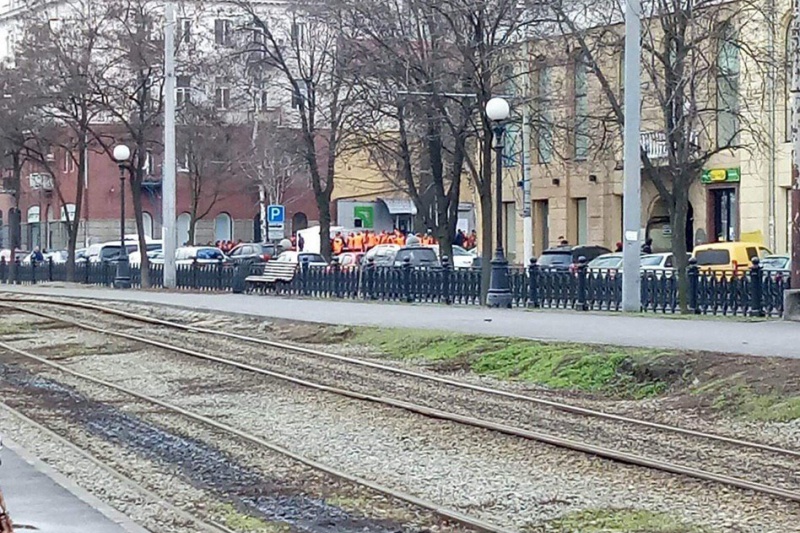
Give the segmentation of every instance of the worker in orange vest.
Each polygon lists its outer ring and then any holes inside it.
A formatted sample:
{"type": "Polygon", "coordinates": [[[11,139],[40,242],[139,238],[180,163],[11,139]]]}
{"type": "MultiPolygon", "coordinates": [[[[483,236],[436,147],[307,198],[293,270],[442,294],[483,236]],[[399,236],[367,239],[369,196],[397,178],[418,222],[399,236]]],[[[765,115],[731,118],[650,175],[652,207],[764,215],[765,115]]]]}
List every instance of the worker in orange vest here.
{"type": "Polygon", "coordinates": [[[384,231],[386,230],[382,231],[379,237],[379,244],[388,244],[389,242],[389,235],[384,231]]]}
{"type": "Polygon", "coordinates": [[[367,245],[366,249],[368,250],[373,248],[374,247],[378,244],[379,244],[379,240],[378,235],[376,235],[374,231],[368,231],[367,241],[367,245]]]}
{"type": "Polygon", "coordinates": [[[364,248],[365,238],[363,232],[357,232],[354,237],[354,245],[352,251],[357,252],[363,252],[364,248]]]}
{"type": "Polygon", "coordinates": [[[401,246],[404,246],[406,241],[405,236],[400,230],[395,230],[394,239],[395,244],[397,244],[401,246]]]}
{"type": "Polygon", "coordinates": [[[345,245],[345,241],[341,234],[341,232],[337,232],[332,242],[332,250],[334,255],[339,255],[344,251],[345,245]]]}

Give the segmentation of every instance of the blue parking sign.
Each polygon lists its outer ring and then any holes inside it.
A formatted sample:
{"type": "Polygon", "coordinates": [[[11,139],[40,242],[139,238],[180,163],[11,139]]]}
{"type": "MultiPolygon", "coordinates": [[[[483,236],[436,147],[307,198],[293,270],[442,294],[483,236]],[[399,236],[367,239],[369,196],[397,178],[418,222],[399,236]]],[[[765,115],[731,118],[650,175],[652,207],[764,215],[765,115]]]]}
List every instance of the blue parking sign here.
{"type": "Polygon", "coordinates": [[[269,205],[267,209],[267,220],[269,224],[283,224],[285,221],[285,207],[282,205],[269,205]]]}

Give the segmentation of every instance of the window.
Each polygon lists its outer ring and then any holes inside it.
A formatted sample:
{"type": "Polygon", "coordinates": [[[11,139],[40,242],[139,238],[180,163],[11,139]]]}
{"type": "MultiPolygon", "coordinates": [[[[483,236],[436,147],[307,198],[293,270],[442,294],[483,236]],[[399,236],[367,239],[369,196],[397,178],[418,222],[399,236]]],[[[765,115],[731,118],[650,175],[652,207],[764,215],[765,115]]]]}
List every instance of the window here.
{"type": "Polygon", "coordinates": [[[785,142],[791,142],[792,138],[792,118],[793,114],[792,107],[792,93],[791,93],[793,74],[793,66],[792,61],[793,55],[792,46],[793,48],[791,30],[792,32],[792,23],[789,23],[785,35],[785,80],[784,84],[785,94],[785,142]]]}
{"type": "Polygon", "coordinates": [[[214,220],[214,241],[225,241],[232,240],[232,221],[230,216],[226,213],[220,213],[214,220]]]}
{"type": "Polygon", "coordinates": [[[184,246],[188,245],[189,237],[189,231],[191,220],[191,215],[188,213],[181,213],[177,218],[177,241],[179,246],[184,246]]]}
{"type": "Polygon", "coordinates": [[[589,66],[585,57],[581,55],[576,58],[574,65],[574,78],[573,82],[574,100],[573,104],[574,126],[574,158],[579,161],[586,160],[588,156],[589,146],[588,92],[588,78],[589,66]]]}
{"type": "Polygon", "coordinates": [[[258,106],[259,110],[265,110],[269,108],[269,95],[266,89],[262,87],[259,91],[258,96],[258,106]]]}
{"type": "Polygon", "coordinates": [[[215,19],[215,43],[220,46],[230,46],[232,43],[232,21],[227,19],[215,19]]]}
{"type": "Polygon", "coordinates": [[[64,173],[70,173],[74,172],[75,168],[75,162],[72,156],[72,153],[68,151],[65,151],[64,156],[63,166],[62,168],[64,173]]]}
{"type": "Polygon", "coordinates": [[[190,45],[191,41],[192,20],[187,18],[181,18],[178,22],[178,43],[190,45]]]}
{"type": "Polygon", "coordinates": [[[731,25],[727,24],[721,28],[718,48],[717,61],[716,98],[717,130],[716,134],[718,147],[723,147],[737,145],[739,138],[738,134],[739,124],[738,118],[739,104],[738,100],[739,86],[739,52],[736,33],[731,25]]]}
{"type": "Polygon", "coordinates": [[[573,198],[574,206],[574,210],[576,229],[576,243],[579,245],[587,244],[588,240],[588,207],[586,198],[573,198]]]}
{"type": "Polygon", "coordinates": [[[618,62],[618,69],[619,91],[619,104],[622,109],[624,109],[625,81],[625,53],[624,38],[621,43],[620,54],[618,62]]]}
{"type": "Polygon", "coordinates": [[[549,99],[551,92],[551,69],[542,58],[537,73],[536,99],[538,110],[538,124],[535,131],[538,160],[539,164],[546,164],[551,162],[553,149],[553,126],[552,107],[550,104],[549,99]]]}
{"type": "Polygon", "coordinates": [[[182,152],[177,158],[177,172],[190,172],[190,159],[189,150],[187,149],[182,152]]]}
{"type": "Polygon", "coordinates": [[[517,146],[520,138],[520,133],[519,126],[515,124],[509,124],[506,128],[503,140],[503,165],[506,167],[513,167],[517,165],[517,156],[521,151],[519,146],[517,146]]]}
{"type": "Polygon", "coordinates": [[[215,97],[215,107],[220,110],[227,110],[230,106],[230,87],[228,87],[225,78],[218,77],[216,80],[215,97]]]}
{"type": "Polygon", "coordinates": [[[147,212],[142,212],[142,219],[143,231],[146,237],[152,238],[153,234],[153,223],[152,216],[147,212]]]}
{"type": "Polygon", "coordinates": [[[177,76],[176,83],[176,106],[180,107],[191,102],[191,76],[177,76]]]}
{"type": "Polygon", "coordinates": [[[305,48],[306,42],[306,24],[303,22],[293,21],[291,27],[291,39],[293,47],[300,49],[305,48]]]}
{"type": "Polygon", "coordinates": [[[147,150],[144,155],[144,159],[142,167],[145,175],[152,175],[154,171],[154,159],[152,151],[147,150]]]}

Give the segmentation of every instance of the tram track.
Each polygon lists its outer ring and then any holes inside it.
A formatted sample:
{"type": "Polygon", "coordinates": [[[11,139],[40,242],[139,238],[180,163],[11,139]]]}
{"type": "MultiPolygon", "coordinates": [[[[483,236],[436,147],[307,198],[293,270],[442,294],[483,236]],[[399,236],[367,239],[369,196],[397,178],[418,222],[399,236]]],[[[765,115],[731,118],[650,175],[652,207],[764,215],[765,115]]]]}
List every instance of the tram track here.
{"type": "MultiPolygon", "coordinates": [[[[217,364],[221,364],[247,372],[358,400],[372,402],[406,410],[425,416],[437,418],[548,444],[617,461],[753,491],[800,503],[800,493],[797,489],[796,459],[800,452],[771,445],[665,425],[592,410],[561,402],[489,388],[364,360],[224,331],[218,331],[135,314],[83,302],[69,302],[31,298],[2,300],[7,308],[103,335],[109,335],[217,364]],[[405,399],[367,393],[322,383],[308,377],[319,373],[318,367],[299,374],[295,371],[291,375],[241,360],[207,353],[211,336],[302,355],[305,359],[293,361],[296,368],[314,359],[333,361],[354,367],[427,382],[435,385],[462,389],[488,397],[524,403],[574,415],[647,429],[713,443],[749,454],[744,462],[752,463],[753,454],[763,454],[762,464],[754,463],[754,471],[761,466],[772,470],[772,479],[783,479],[788,488],[776,482],[753,481],[693,466],[591,444],[549,433],[447,411],[405,399]],[[202,335],[205,351],[194,350],[126,331],[119,331],[20,306],[29,303],[71,307],[186,334],[197,341],[196,335],[202,335]],[[785,466],[774,467],[781,460],[785,466]]],[[[130,322],[117,328],[129,331],[130,322]]],[[[710,449],[704,448],[702,455],[708,455],[710,449]]]]}

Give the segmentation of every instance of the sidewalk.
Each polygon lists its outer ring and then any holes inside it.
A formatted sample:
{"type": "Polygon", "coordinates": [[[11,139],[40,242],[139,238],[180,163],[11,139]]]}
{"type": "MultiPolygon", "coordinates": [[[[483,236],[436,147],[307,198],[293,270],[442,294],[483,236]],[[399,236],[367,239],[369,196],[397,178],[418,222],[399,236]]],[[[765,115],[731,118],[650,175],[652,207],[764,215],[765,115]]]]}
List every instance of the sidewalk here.
{"type": "Polygon", "coordinates": [[[442,305],[412,305],[333,300],[290,299],[258,295],[208,294],[166,292],[128,291],[90,287],[65,288],[34,286],[5,286],[0,286],[0,292],[149,303],[213,311],[332,324],[432,329],[472,334],[517,337],[541,340],[607,344],[637,347],[679,349],[765,356],[800,357],[800,324],[775,320],[756,322],[717,320],[663,318],[653,315],[648,317],[555,311],[500,310],[477,307],[449,307],[442,305]]]}
{"type": "Polygon", "coordinates": [[[3,449],[0,455],[2,462],[0,469],[0,483],[16,531],[37,531],[41,533],[127,533],[146,532],[115,511],[26,453],[5,439],[3,449]],[[120,522],[126,522],[127,528],[106,516],[112,516],[120,522]]]}

